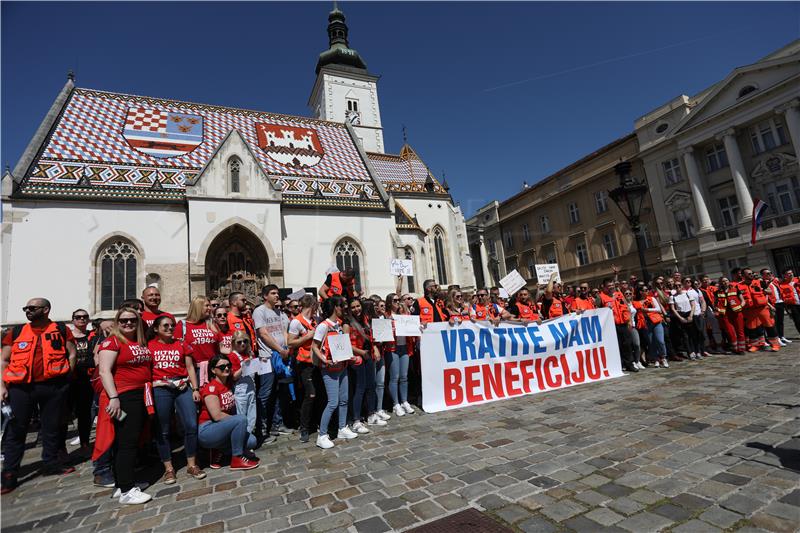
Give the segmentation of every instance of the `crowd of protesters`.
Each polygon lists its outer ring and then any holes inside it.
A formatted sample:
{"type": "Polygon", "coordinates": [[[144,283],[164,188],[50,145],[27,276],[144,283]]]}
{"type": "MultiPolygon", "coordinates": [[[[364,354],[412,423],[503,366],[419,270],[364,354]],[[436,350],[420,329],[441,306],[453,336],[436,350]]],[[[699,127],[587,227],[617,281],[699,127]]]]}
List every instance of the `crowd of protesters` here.
{"type": "Polygon", "coordinates": [[[297,435],[303,444],[316,432],[316,445],[325,450],[389,424],[390,418],[413,415],[421,402],[418,337],[395,336],[392,342],[375,342],[371,323],[404,314],[419,315],[421,328],[432,322],[488,321],[537,322],[601,307],[612,309],[623,368],[631,373],[650,368],[669,368],[669,361],[699,360],[712,355],[778,350],[790,342],[783,333],[784,316],[788,315],[800,331],[800,282],[789,269],[776,278],[769,270],[735,269],[728,278],[659,276],[647,284],[634,276],[620,280],[618,268],[597,287],[586,283],[562,286],[553,275],[546,285],[523,289],[506,299],[496,287],[468,293],[452,286],[443,291],[434,280],[425,280],[421,297],[399,292],[367,297],[358,293],[353,270],[330,273],[317,294],[282,300],[278,286],[266,285],[261,292],[262,304],[254,308],[242,293],[232,292],[225,300],[195,296],[183,321],[160,309],[161,295],[157,286],[146,287],[140,299],[122,301],[113,319],[91,321],[88,311],[76,309],[69,325],[50,321],[51,302],[35,297],[23,308],[29,323],[7,329],[2,338],[2,381],[0,395],[10,410],[3,436],[2,494],[15,490],[30,422],[37,415],[46,474],[64,475],[75,471],[67,462],[66,438],[69,423],[77,418],[79,455],[91,456],[95,486],[117,489],[114,494],[122,504],[140,504],[152,499],[135,481],[135,468],[143,462],[158,460],[163,466],[162,483],[175,484],[174,448],[181,442],[188,478],[205,479],[204,468],[246,470],[260,466],[255,450],[275,442],[280,435],[297,435]],[[328,340],[339,333],[349,336],[353,357],[346,361],[333,360],[328,340]],[[95,441],[90,442],[92,423],[96,424],[95,441]]]}

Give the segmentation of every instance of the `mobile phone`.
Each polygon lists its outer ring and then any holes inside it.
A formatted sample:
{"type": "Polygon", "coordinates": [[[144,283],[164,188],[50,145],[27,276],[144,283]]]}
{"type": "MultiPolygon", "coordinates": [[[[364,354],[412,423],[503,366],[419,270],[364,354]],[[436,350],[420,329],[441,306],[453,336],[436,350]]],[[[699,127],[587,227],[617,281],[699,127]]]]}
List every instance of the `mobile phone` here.
{"type": "Polygon", "coordinates": [[[127,413],[121,410],[119,415],[116,418],[116,420],[121,422],[122,421],[126,418],[127,414],[127,413]]]}

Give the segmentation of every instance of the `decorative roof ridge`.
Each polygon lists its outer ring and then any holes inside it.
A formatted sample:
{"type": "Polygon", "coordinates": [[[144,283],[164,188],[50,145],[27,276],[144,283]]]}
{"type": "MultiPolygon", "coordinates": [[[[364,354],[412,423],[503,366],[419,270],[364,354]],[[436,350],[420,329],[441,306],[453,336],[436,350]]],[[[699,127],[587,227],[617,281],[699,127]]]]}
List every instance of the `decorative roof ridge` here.
{"type": "Polygon", "coordinates": [[[123,97],[154,100],[166,103],[179,104],[190,106],[199,106],[212,109],[230,111],[250,113],[285,119],[298,120],[341,128],[345,127],[343,123],[318,119],[297,115],[293,115],[243,108],[198,102],[159,97],[140,95],[111,91],[81,87],[76,87],[74,91],[81,94],[99,93],[105,95],[113,97],[123,97]]]}
{"type": "Polygon", "coordinates": [[[402,160],[403,158],[398,154],[391,154],[365,151],[368,157],[377,159],[382,158],[390,159],[395,160],[402,160]]]}

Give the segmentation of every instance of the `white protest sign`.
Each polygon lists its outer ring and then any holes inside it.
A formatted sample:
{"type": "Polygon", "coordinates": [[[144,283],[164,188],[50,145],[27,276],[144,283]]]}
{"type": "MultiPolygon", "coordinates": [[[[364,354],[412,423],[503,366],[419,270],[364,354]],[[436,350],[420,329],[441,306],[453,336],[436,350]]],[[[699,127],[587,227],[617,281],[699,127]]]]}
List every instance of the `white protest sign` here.
{"type": "Polygon", "coordinates": [[[262,359],[254,359],[250,364],[255,366],[254,372],[260,375],[271,374],[273,370],[270,358],[262,359]]]}
{"type": "Polygon", "coordinates": [[[390,264],[390,274],[394,276],[402,275],[403,276],[413,276],[413,265],[412,260],[404,259],[391,259],[390,264]]]}
{"type": "Polygon", "coordinates": [[[499,296],[506,299],[510,298],[510,295],[506,289],[502,287],[501,287],[497,290],[499,290],[499,296]]]}
{"type": "Polygon", "coordinates": [[[377,342],[391,342],[395,340],[392,325],[392,320],[388,319],[372,319],[372,328],[373,340],[377,342]]]}
{"type": "Polygon", "coordinates": [[[260,364],[258,359],[244,359],[241,364],[241,373],[242,377],[252,376],[257,373],[258,368],[260,368],[260,364]]]}
{"type": "Polygon", "coordinates": [[[300,289],[288,295],[288,299],[294,300],[298,300],[304,296],[305,296],[306,292],[304,289],[300,289]]]}
{"type": "Polygon", "coordinates": [[[542,324],[531,324],[526,327],[502,322],[497,326],[488,326],[478,323],[464,322],[456,328],[446,323],[428,323],[420,343],[423,409],[427,413],[447,410],[577,385],[592,383],[623,376],[612,310],[602,308],[584,312],[580,315],[565,315],[542,324]]]}
{"type": "Polygon", "coordinates": [[[509,295],[512,295],[522,288],[526,285],[526,282],[515,268],[513,271],[499,281],[500,285],[507,291],[509,295]]]}
{"type": "Polygon", "coordinates": [[[347,334],[335,334],[327,336],[328,345],[330,349],[330,353],[331,357],[334,362],[340,362],[347,361],[353,358],[354,354],[353,354],[350,336],[347,334]]]}
{"type": "Polygon", "coordinates": [[[558,264],[554,263],[549,263],[545,264],[536,264],[535,268],[538,281],[539,284],[548,284],[552,273],[555,272],[556,276],[555,281],[560,283],[561,282],[558,264]]]}
{"type": "Polygon", "coordinates": [[[419,315],[395,315],[392,316],[395,322],[396,336],[408,336],[417,337],[421,336],[419,315]]]}

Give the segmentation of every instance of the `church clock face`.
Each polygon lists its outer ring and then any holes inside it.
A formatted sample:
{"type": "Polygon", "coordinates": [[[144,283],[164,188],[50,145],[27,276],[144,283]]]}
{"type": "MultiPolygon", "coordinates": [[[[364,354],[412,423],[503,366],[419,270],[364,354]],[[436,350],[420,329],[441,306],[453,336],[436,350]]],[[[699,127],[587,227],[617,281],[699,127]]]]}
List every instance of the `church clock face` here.
{"type": "Polygon", "coordinates": [[[348,122],[352,125],[357,126],[355,125],[360,125],[360,113],[357,111],[352,111],[348,110],[346,114],[346,118],[348,122]]]}

